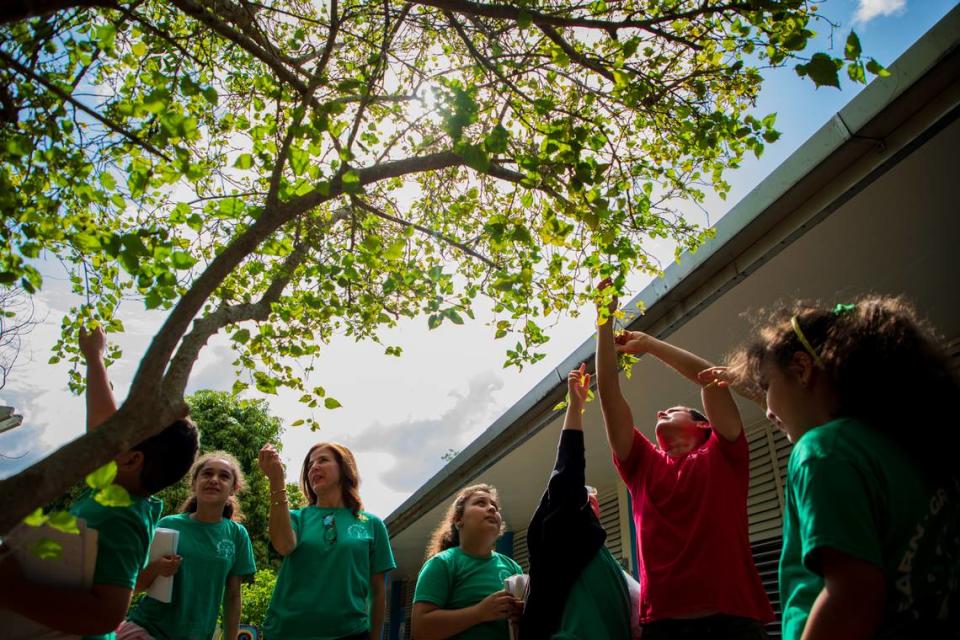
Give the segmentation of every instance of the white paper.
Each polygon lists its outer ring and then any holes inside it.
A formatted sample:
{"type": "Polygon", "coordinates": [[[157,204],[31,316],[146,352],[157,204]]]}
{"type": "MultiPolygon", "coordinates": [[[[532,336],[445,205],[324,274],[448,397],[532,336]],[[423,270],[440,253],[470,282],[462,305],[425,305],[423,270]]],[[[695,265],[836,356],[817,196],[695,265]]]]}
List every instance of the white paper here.
{"type": "MultiPolygon", "coordinates": [[[[517,574],[505,578],[504,583],[504,589],[514,597],[525,601],[529,582],[529,576],[525,574],[517,574]]],[[[510,640],[517,640],[519,633],[518,625],[511,621],[508,625],[510,636],[510,640]]]]}
{"type": "MultiPolygon", "coordinates": [[[[35,527],[20,525],[4,539],[19,564],[26,580],[32,582],[55,586],[89,589],[92,585],[97,549],[97,530],[87,528],[83,520],[77,520],[80,534],[68,534],[47,526],[35,527]],[[60,557],[48,560],[41,559],[31,552],[31,547],[43,538],[61,543],[62,549],[60,557]]],[[[54,631],[9,610],[0,610],[0,625],[5,640],[25,640],[29,639],[52,640],[79,640],[80,636],[54,631]]]]}
{"type": "MultiPolygon", "coordinates": [[[[179,537],[179,531],[172,529],[158,527],[155,532],[149,552],[149,563],[166,555],[176,555],[179,537]]],[[[172,597],[174,576],[158,576],[147,591],[148,596],[164,603],[171,603],[172,597]]]]}

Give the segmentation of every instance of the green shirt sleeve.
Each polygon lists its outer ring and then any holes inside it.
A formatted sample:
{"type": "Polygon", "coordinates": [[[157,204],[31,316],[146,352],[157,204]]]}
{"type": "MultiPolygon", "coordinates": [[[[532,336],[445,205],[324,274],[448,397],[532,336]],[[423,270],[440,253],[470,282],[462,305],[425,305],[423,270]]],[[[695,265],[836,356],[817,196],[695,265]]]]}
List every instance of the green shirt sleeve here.
{"type": "Polygon", "coordinates": [[[396,565],[390,544],[387,530],[383,522],[378,518],[370,518],[373,536],[373,544],[371,548],[371,554],[370,565],[372,574],[383,573],[395,569],[396,565]]]}
{"type": "Polygon", "coordinates": [[[421,570],[417,580],[413,602],[426,602],[437,605],[442,608],[446,606],[452,587],[449,566],[441,556],[437,555],[427,561],[421,570]]]}
{"type": "Polygon", "coordinates": [[[814,551],[823,548],[830,548],[882,567],[882,549],[878,525],[874,513],[875,499],[861,469],[850,459],[834,455],[828,459],[820,456],[802,457],[790,472],[790,486],[797,509],[803,565],[818,574],[813,559],[814,551]]]}
{"type": "Polygon", "coordinates": [[[147,558],[149,543],[146,524],[141,520],[129,508],[115,507],[117,511],[115,516],[103,521],[98,528],[97,553],[93,583],[116,586],[133,589],[138,575],[147,558]]]}
{"type": "Polygon", "coordinates": [[[302,510],[297,509],[289,511],[290,515],[291,527],[295,537],[296,544],[299,544],[301,540],[301,528],[302,510]]]}
{"type": "Polygon", "coordinates": [[[256,571],[256,567],[250,539],[247,531],[243,525],[237,524],[235,538],[235,557],[234,564],[230,571],[230,576],[245,576],[254,574],[256,571]]]}

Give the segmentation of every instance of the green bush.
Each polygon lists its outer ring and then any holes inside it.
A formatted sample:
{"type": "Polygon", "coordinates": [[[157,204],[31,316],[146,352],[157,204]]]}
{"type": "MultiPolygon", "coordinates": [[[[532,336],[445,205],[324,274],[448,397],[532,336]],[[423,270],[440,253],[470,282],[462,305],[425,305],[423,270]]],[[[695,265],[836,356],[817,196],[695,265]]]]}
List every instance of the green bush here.
{"type": "Polygon", "coordinates": [[[241,622],[262,629],[269,604],[278,575],[271,569],[265,568],[256,572],[253,583],[246,583],[242,585],[242,609],[241,622]]]}

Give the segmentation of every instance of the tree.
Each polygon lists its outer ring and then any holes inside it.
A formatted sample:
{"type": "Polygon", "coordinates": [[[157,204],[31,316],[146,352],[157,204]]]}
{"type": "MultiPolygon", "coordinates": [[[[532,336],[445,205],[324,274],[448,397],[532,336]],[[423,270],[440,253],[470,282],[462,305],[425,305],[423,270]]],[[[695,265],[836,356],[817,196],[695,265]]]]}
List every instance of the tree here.
{"type": "Polygon", "coordinates": [[[801,57],[816,22],[832,28],[805,0],[638,0],[613,3],[354,0],[253,2],[246,0],[48,0],[0,9],[0,118],[5,144],[0,148],[1,282],[18,282],[30,292],[43,285],[34,261],[43,251],[67,264],[75,291],[87,299],[66,322],[56,357],[73,358],[76,328],[92,321],[123,331],[113,311],[123,297],[170,312],[140,363],[125,403],[106,424],[0,484],[0,533],[119,452],[162,428],[183,410],[182,396],[194,362],[211,335],[227,330],[248,383],[267,395],[282,386],[298,389],[307,407],[339,407],[322,387],[305,388],[299,366],[309,371],[320,347],[336,333],[371,340],[402,318],[425,314],[429,326],[462,322],[479,295],[493,300],[495,338],[517,333],[506,362],[519,366],[543,357],[542,318],[593,304],[598,294],[581,283],[610,274],[622,288],[626,272],[659,268],[643,246],[649,238],[668,238],[681,250],[696,248],[709,233],[680,216],[678,202],[701,202],[708,188],[725,194],[724,171],[777,138],[773,118],[749,113],[763,81],[758,67],[791,64],[820,85],[836,85],[843,66],[854,81],[884,70],[873,60],[865,61],[852,32],[842,60],[821,52],[801,57]]]}
{"type": "Polygon", "coordinates": [[[31,332],[39,322],[36,316],[32,299],[20,287],[0,285],[0,391],[4,388],[20,354],[23,337],[31,332]]]}
{"type": "MultiPolygon", "coordinates": [[[[268,405],[263,401],[241,400],[226,392],[200,391],[187,398],[191,416],[201,432],[201,453],[222,449],[236,456],[246,478],[246,490],[240,494],[239,500],[244,516],[244,524],[249,533],[258,567],[279,567],[279,556],[270,547],[268,529],[270,497],[269,483],[257,467],[257,457],[260,447],[269,442],[279,447],[283,428],[280,420],[268,414],[268,405]]],[[[164,515],[176,512],[190,494],[189,478],[159,493],[164,501],[164,515]]],[[[287,489],[292,509],[302,506],[306,501],[295,484],[290,484],[287,489]]]]}

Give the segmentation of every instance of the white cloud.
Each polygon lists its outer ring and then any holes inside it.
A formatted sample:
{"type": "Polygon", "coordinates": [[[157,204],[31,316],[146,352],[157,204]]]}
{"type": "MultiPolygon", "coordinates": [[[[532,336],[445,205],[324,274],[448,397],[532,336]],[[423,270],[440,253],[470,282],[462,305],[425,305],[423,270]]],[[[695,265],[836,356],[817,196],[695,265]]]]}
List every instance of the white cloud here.
{"type": "Polygon", "coordinates": [[[503,387],[503,380],[490,371],[471,377],[466,393],[453,392],[449,393],[455,400],[453,405],[438,415],[408,419],[387,424],[377,423],[343,439],[344,443],[359,452],[392,453],[396,464],[386,469],[379,465],[378,474],[384,485],[396,491],[412,492],[445,464],[441,456],[449,449],[460,449],[471,441],[484,428],[489,425],[492,411],[498,407],[493,394],[503,387]]]}
{"type": "Polygon", "coordinates": [[[884,16],[897,15],[905,11],[906,5],[906,0],[859,0],[857,9],[854,18],[854,23],[862,25],[879,16],[884,16]]]}

